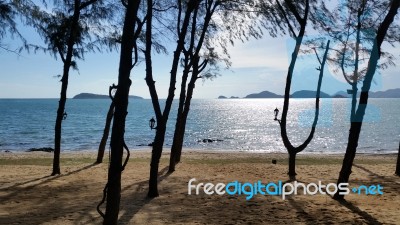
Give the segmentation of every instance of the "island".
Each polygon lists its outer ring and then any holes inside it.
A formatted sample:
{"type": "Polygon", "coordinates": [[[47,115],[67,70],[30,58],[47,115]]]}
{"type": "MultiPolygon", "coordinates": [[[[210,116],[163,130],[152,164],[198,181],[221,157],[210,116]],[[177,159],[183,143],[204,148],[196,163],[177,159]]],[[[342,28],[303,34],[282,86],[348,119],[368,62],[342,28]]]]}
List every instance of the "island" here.
{"type": "MultiPolygon", "coordinates": [[[[89,93],[81,93],[79,94],[74,96],[73,99],[109,99],[109,97],[108,95],[104,95],[89,93]]],[[[139,96],[132,95],[130,96],[129,97],[129,98],[134,99],[143,99],[143,98],[139,96]]]]}
{"type": "Polygon", "coordinates": [[[263,91],[263,92],[251,94],[248,95],[244,98],[283,98],[283,96],[282,95],[278,95],[274,93],[267,91],[263,91]]]}
{"type": "MultiPolygon", "coordinates": [[[[292,94],[291,97],[294,98],[315,98],[316,96],[316,91],[304,90],[300,90],[302,91],[297,91],[292,94]]],[[[326,93],[321,91],[320,94],[320,98],[331,98],[331,96],[330,95],[326,93]]]]}
{"type": "Polygon", "coordinates": [[[397,89],[389,89],[385,91],[370,92],[369,95],[372,98],[400,98],[400,88],[395,88],[397,89]]]}
{"type": "MultiPolygon", "coordinates": [[[[369,98],[400,98],[400,88],[395,88],[397,89],[389,89],[385,91],[378,91],[374,92],[370,91],[369,94],[369,98]]],[[[283,98],[284,96],[276,94],[272,92],[267,91],[263,91],[259,93],[248,94],[245,98],[283,98]]],[[[316,91],[306,90],[301,90],[295,92],[290,95],[291,98],[315,98],[316,96],[316,91]]],[[[320,98],[351,98],[351,95],[349,94],[345,91],[339,91],[336,93],[332,95],[330,95],[326,93],[321,91],[320,94],[320,98]]],[[[360,94],[360,93],[356,94],[359,98],[360,94]]],[[[227,98],[224,96],[219,96],[222,97],[227,98]]]]}
{"type": "MultiPolygon", "coordinates": [[[[221,95],[221,96],[218,97],[218,99],[228,99],[226,96],[221,95]]],[[[239,97],[235,96],[231,96],[229,99],[239,99],[239,97]]]]}
{"type": "MultiPolygon", "coordinates": [[[[369,98],[400,98],[400,88],[395,88],[397,89],[389,89],[385,91],[375,91],[377,92],[370,91],[369,94],[369,98]]],[[[351,98],[351,95],[344,91],[339,91],[333,96],[340,96],[346,98],[351,98]]],[[[356,97],[360,97],[360,92],[358,92],[356,97]]]]}

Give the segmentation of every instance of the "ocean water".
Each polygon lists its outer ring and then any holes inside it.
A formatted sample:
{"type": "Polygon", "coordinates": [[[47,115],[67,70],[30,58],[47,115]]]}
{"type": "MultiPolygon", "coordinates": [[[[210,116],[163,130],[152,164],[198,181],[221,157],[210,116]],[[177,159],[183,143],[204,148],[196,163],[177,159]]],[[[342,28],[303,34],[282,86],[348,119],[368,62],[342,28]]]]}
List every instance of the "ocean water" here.
{"type": "MultiPolygon", "coordinates": [[[[273,110],[277,107],[282,111],[283,99],[211,99],[207,100],[193,100],[187,124],[184,145],[186,149],[196,149],[275,152],[286,152],[281,140],[279,124],[274,120],[273,110]],[[212,139],[220,141],[203,143],[202,139],[212,139]]],[[[53,147],[54,127],[56,112],[58,104],[58,99],[0,99],[0,150],[24,151],[30,148],[53,147]]],[[[103,132],[106,114],[110,103],[109,99],[94,99],[86,100],[68,99],[66,107],[67,119],[63,121],[62,138],[62,151],[96,150],[103,132]]],[[[370,99],[359,142],[358,153],[388,153],[397,152],[400,139],[400,99],[370,99]]],[[[313,153],[344,153],[348,139],[350,99],[321,99],[320,116],[314,138],[304,152],[313,153]]],[[[130,149],[151,148],[146,145],[152,142],[156,131],[149,129],[149,119],[154,116],[151,100],[131,100],[129,106],[129,112],[127,117],[125,139],[130,149]]],[[[291,99],[287,127],[290,141],[295,145],[301,144],[309,134],[314,114],[315,99],[291,99]]],[[[176,115],[172,109],[170,116],[165,143],[166,150],[171,146],[176,115]]],[[[174,110],[178,102],[174,101],[174,110]]]]}

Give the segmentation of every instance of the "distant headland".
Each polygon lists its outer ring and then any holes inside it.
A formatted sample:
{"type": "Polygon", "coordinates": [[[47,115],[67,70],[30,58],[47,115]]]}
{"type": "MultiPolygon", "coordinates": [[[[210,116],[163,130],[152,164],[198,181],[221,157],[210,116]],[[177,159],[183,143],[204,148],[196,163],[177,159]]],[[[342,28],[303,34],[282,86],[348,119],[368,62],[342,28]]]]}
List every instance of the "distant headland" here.
{"type": "MultiPolygon", "coordinates": [[[[369,92],[369,97],[372,98],[400,98],[400,88],[395,88],[397,89],[389,89],[385,91],[369,92]]],[[[281,98],[285,97],[283,95],[279,95],[269,91],[264,91],[257,93],[253,93],[246,96],[243,98],[281,98]]],[[[293,93],[292,93],[290,97],[295,98],[315,98],[316,96],[316,91],[304,90],[300,90],[302,91],[297,91],[293,93]]],[[[332,95],[330,95],[326,93],[321,91],[320,93],[320,97],[323,98],[350,98],[351,96],[344,91],[340,91],[332,95]]],[[[217,98],[220,99],[229,99],[226,97],[221,95],[217,98]]],[[[232,95],[231,99],[237,98],[239,97],[233,97],[232,95]]]]}
{"type": "MultiPolygon", "coordinates": [[[[228,99],[228,97],[224,96],[222,96],[222,95],[217,98],[219,99],[228,99]]],[[[239,97],[233,96],[231,96],[230,99],[239,99],[239,97]]]]}
{"type": "MultiPolygon", "coordinates": [[[[89,93],[81,93],[79,94],[74,96],[73,99],[109,99],[109,97],[108,95],[104,95],[89,93]]],[[[136,99],[143,99],[142,97],[138,96],[131,95],[130,97],[129,95],[129,98],[136,99]]]]}

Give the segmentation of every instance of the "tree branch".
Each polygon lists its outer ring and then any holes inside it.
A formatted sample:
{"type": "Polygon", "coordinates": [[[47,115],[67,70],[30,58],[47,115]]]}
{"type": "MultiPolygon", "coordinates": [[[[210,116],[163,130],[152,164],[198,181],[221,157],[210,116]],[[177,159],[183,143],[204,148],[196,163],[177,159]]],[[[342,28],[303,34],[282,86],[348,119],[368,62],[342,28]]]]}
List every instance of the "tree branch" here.
{"type": "Polygon", "coordinates": [[[81,4],[79,8],[79,10],[81,10],[92,4],[96,2],[98,0],[88,0],[88,1],[81,4]]]}
{"type": "Polygon", "coordinates": [[[182,0],[178,0],[178,11],[177,26],[177,33],[179,37],[180,34],[180,29],[182,28],[180,28],[182,9],[182,0]]]}
{"type": "Polygon", "coordinates": [[[58,46],[56,47],[61,59],[64,64],[66,63],[66,60],[63,53],[62,52],[60,47],[58,46]]]}
{"type": "Polygon", "coordinates": [[[128,6],[128,4],[124,1],[126,0],[121,0],[122,5],[127,8],[128,6]]]}
{"type": "Polygon", "coordinates": [[[293,1],[287,0],[285,0],[285,2],[288,6],[289,10],[292,12],[296,19],[299,23],[302,23],[303,19],[298,12],[295,5],[291,2],[293,1]]]}
{"type": "Polygon", "coordinates": [[[292,26],[282,6],[279,1],[280,0],[277,0],[277,3],[280,10],[281,10],[285,20],[288,25],[288,27],[291,34],[292,32],[293,37],[297,38],[297,35],[296,35],[292,26]]]}
{"type": "Polygon", "coordinates": [[[15,54],[19,56],[21,56],[20,53],[15,50],[12,50],[2,46],[1,44],[0,47],[0,48],[8,52],[14,53],[15,54]]]}
{"type": "Polygon", "coordinates": [[[318,60],[320,64],[322,64],[321,60],[316,50],[316,48],[311,48],[313,49],[318,60]]]}
{"type": "Polygon", "coordinates": [[[200,74],[206,67],[209,61],[209,59],[205,59],[199,66],[198,73],[200,74]]]}
{"type": "Polygon", "coordinates": [[[163,12],[167,11],[172,8],[175,8],[175,6],[173,5],[166,8],[167,9],[162,9],[152,8],[154,11],[159,12],[163,12]]]}

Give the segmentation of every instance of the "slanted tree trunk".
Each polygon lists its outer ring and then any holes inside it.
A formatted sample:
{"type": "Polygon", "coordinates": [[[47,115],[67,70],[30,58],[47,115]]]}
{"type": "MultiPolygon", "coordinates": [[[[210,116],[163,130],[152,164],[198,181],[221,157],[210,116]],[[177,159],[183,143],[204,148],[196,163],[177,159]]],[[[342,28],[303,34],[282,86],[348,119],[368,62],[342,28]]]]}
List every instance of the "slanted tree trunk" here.
{"type": "MultiPolygon", "coordinates": [[[[152,153],[150,166],[149,185],[148,197],[152,197],[151,198],[159,196],[158,191],[158,177],[159,161],[161,157],[165,134],[166,126],[163,115],[162,115],[158,97],[155,86],[155,82],[152,75],[152,60],[151,56],[152,42],[152,10],[149,10],[147,15],[146,28],[146,49],[145,53],[146,71],[146,82],[149,88],[150,93],[154,110],[155,110],[157,122],[156,133],[153,143],[152,149],[152,153]]],[[[178,53],[175,51],[174,56],[176,57],[178,53]]],[[[149,4],[152,0],[148,0],[148,5],[153,5],[149,4]]],[[[179,59],[180,51],[178,57],[179,59]]],[[[170,89],[171,92],[171,86],[170,89]]]]}
{"type": "Polygon", "coordinates": [[[210,3],[206,9],[205,19],[200,31],[201,31],[200,37],[195,45],[195,37],[197,32],[197,10],[194,11],[193,15],[191,35],[189,49],[185,54],[185,64],[182,79],[181,88],[177,118],[171,152],[169,168],[169,172],[175,171],[175,165],[180,162],[184,138],[188,114],[190,110],[190,106],[193,93],[195,87],[195,83],[199,77],[199,75],[206,67],[209,59],[205,59],[203,63],[200,64],[200,59],[199,54],[204,42],[207,31],[213,14],[220,3],[218,2],[210,3]],[[186,92],[186,84],[190,69],[190,67],[193,67],[191,78],[186,92]]]}
{"type": "Polygon", "coordinates": [[[186,91],[186,85],[189,72],[188,63],[189,57],[185,55],[185,69],[184,69],[182,77],[180,94],[179,103],[177,113],[177,117],[176,121],[174,134],[173,138],[173,142],[171,148],[169,168],[168,172],[171,173],[175,171],[175,165],[180,161],[180,157],[179,150],[180,149],[182,148],[183,138],[182,132],[184,133],[184,130],[182,131],[182,118],[181,114],[183,113],[184,103],[185,105],[186,91]]]}
{"type": "Polygon", "coordinates": [[[176,164],[180,162],[180,160],[179,149],[183,147],[182,146],[183,138],[181,134],[183,132],[184,134],[184,131],[182,131],[182,119],[178,117],[177,116],[176,126],[175,124],[175,129],[172,146],[171,147],[171,153],[170,157],[169,168],[168,173],[171,173],[175,171],[175,168],[176,164]]]}
{"type": "Polygon", "coordinates": [[[357,16],[357,20],[356,39],[356,44],[355,55],[354,66],[353,77],[352,79],[348,79],[345,73],[344,63],[345,59],[345,56],[343,56],[342,61],[342,70],[344,77],[348,83],[352,86],[352,94],[351,92],[352,98],[351,111],[350,118],[350,122],[356,122],[355,119],[356,110],[357,102],[357,94],[358,90],[357,86],[359,79],[359,58],[360,52],[361,36],[360,38],[362,24],[361,19],[362,16],[365,8],[365,2],[363,2],[359,9],[357,16]]]}
{"type": "Polygon", "coordinates": [[[174,54],[170,76],[170,82],[168,94],[163,112],[161,109],[157,93],[155,86],[155,82],[152,75],[151,47],[152,27],[152,17],[150,16],[152,12],[148,12],[147,15],[148,19],[146,25],[146,49],[145,53],[146,69],[146,83],[148,86],[157,121],[157,129],[153,144],[150,168],[149,188],[148,197],[153,198],[159,196],[157,184],[158,170],[160,158],[162,153],[166,130],[166,126],[171,108],[174,97],[177,72],[181,53],[184,47],[185,39],[192,11],[197,8],[200,1],[190,0],[187,4],[185,15],[178,37],[177,45],[174,54]]]}
{"type": "Polygon", "coordinates": [[[399,176],[400,176],[400,141],[399,143],[398,156],[397,161],[396,170],[395,174],[399,176]]]}
{"type": "MultiPolygon", "coordinates": [[[[311,141],[313,137],[318,119],[319,113],[319,105],[320,89],[322,81],[324,67],[329,47],[329,41],[328,41],[326,50],[324,55],[323,62],[320,62],[321,66],[317,90],[316,103],[316,108],[315,112],[314,121],[311,131],[308,137],[303,144],[297,147],[293,146],[288,138],[286,125],[287,123],[287,117],[289,106],[290,93],[292,78],[295,66],[305,32],[305,28],[306,28],[309,9],[309,1],[306,1],[306,4],[303,18],[300,17],[298,12],[296,8],[292,3],[288,1],[287,3],[290,10],[293,14],[297,15],[296,19],[300,26],[299,34],[298,32],[297,36],[291,28],[292,33],[295,37],[296,43],[294,51],[293,51],[286,79],[285,93],[284,98],[284,103],[283,107],[281,120],[278,121],[280,125],[281,135],[283,143],[287,150],[289,154],[289,167],[288,174],[290,179],[294,180],[296,175],[295,168],[295,164],[296,154],[304,150],[311,141]]],[[[286,13],[283,8],[277,0],[277,2],[279,7],[282,13],[286,13]]],[[[291,26],[286,16],[285,15],[286,22],[291,26]]]]}
{"type": "Polygon", "coordinates": [[[159,196],[158,189],[158,180],[159,162],[161,157],[164,140],[165,136],[166,128],[166,123],[164,122],[159,123],[159,121],[157,121],[157,129],[155,138],[153,144],[153,149],[151,159],[150,169],[149,186],[148,197],[152,198],[157,197],[159,196]]]}
{"type": "MultiPolygon", "coordinates": [[[[183,122],[182,114],[183,114],[186,96],[186,87],[187,81],[190,71],[190,56],[187,52],[185,55],[184,62],[184,70],[182,76],[180,95],[179,99],[179,103],[177,113],[177,117],[176,121],[174,134],[173,138],[173,142],[171,148],[169,168],[168,172],[171,173],[175,171],[175,165],[180,162],[180,149],[182,148],[183,142],[184,134],[182,135],[185,131],[182,124],[183,122]]],[[[193,45],[191,44],[188,52],[192,51],[193,45]]]]}
{"type": "MultiPolygon", "coordinates": [[[[350,120],[351,122],[355,122],[355,117],[357,101],[357,94],[358,90],[357,86],[359,79],[359,65],[360,45],[361,40],[360,36],[361,30],[362,25],[361,20],[365,6],[366,2],[363,2],[361,7],[358,12],[357,17],[357,21],[358,21],[357,25],[356,42],[355,56],[354,65],[353,78],[351,82],[352,90],[352,100],[351,113],[350,120]]],[[[346,57],[343,57],[343,61],[344,59],[346,57]]]]}
{"type": "Polygon", "coordinates": [[[195,61],[193,64],[193,70],[191,79],[188,85],[188,89],[186,98],[185,100],[184,109],[181,115],[181,122],[180,127],[178,131],[178,137],[177,150],[176,148],[177,153],[175,159],[175,163],[179,163],[180,162],[183,144],[186,127],[187,120],[190,109],[191,102],[195,86],[195,82],[197,81],[199,73],[199,59],[195,59],[195,61]]]}
{"type": "MultiPolygon", "coordinates": [[[[400,4],[400,0],[393,0],[390,7],[389,11],[382,23],[378,29],[376,37],[373,46],[370,59],[369,60],[367,71],[364,79],[360,97],[359,104],[356,111],[355,117],[355,121],[352,121],[349,133],[348,143],[345,155],[342,166],[337,183],[348,183],[350,175],[358,144],[359,137],[361,130],[363,120],[368,102],[368,95],[373,77],[376,71],[377,65],[381,54],[380,49],[389,27],[393,21],[398,9],[400,4]]],[[[340,195],[339,192],[336,192],[333,198],[337,200],[341,200],[344,199],[344,195],[340,195]]]]}
{"type": "Polygon", "coordinates": [[[60,97],[55,126],[55,142],[53,164],[52,176],[57,175],[61,173],[60,166],[61,139],[62,127],[62,123],[65,111],[66,98],[68,83],[69,75],[69,71],[71,66],[76,34],[77,36],[77,32],[80,14],[80,0],[75,0],[74,7],[74,12],[72,18],[70,30],[68,39],[67,44],[67,53],[65,59],[63,59],[64,66],[63,67],[63,73],[61,81],[62,82],[61,89],[60,97]]]}
{"type": "Polygon", "coordinates": [[[184,63],[184,69],[182,77],[180,95],[178,108],[177,112],[177,116],[172,146],[171,147],[169,170],[168,172],[170,173],[175,171],[175,166],[180,160],[180,154],[183,143],[184,134],[185,130],[183,124],[184,120],[183,117],[183,113],[185,105],[186,97],[186,89],[187,81],[193,62],[191,62],[191,57],[190,53],[193,51],[194,45],[194,40],[193,36],[196,30],[196,26],[192,26],[196,21],[197,14],[197,10],[195,10],[192,21],[191,40],[190,44],[189,49],[185,54],[184,63]]]}
{"type": "MultiPolygon", "coordinates": [[[[326,63],[327,53],[328,53],[330,41],[328,41],[322,61],[320,63],[321,65],[319,69],[320,71],[318,83],[317,87],[316,100],[314,120],[311,129],[310,133],[306,140],[302,144],[295,148],[291,143],[287,135],[286,126],[286,121],[287,113],[289,105],[289,98],[291,78],[294,65],[289,70],[285,92],[285,96],[284,107],[282,115],[282,119],[278,121],[281,127],[281,134],[284,145],[288,151],[289,155],[289,166],[288,175],[291,180],[295,180],[296,172],[295,167],[296,157],[297,153],[301,152],[306,148],[313,138],[318,120],[319,114],[320,91],[322,83],[323,74],[324,66],[326,63]]],[[[295,55],[296,49],[292,57],[297,57],[296,53],[295,55]]]]}
{"type": "Polygon", "coordinates": [[[113,101],[115,105],[114,120],[112,128],[111,141],[111,153],[106,194],[107,201],[103,224],[106,225],[113,225],[117,224],[120,204],[121,192],[121,183],[122,161],[124,145],[125,122],[127,114],[129,94],[130,84],[131,86],[130,74],[133,63],[132,54],[135,43],[135,24],[140,3],[141,1],[127,0],[126,11],[122,35],[119,71],[117,90],[113,101]]]}
{"type": "MultiPolygon", "coordinates": [[[[175,169],[175,165],[180,162],[183,144],[186,125],[187,120],[190,109],[191,101],[192,98],[196,80],[198,79],[199,69],[199,60],[197,56],[193,63],[193,69],[191,79],[188,85],[187,94],[181,95],[183,98],[183,105],[182,110],[178,112],[177,119],[177,123],[175,129],[174,136],[174,140],[173,144],[171,148],[171,155],[170,159],[169,172],[173,172],[175,169]],[[173,157],[173,151],[175,154],[173,157]]],[[[186,80],[185,83],[186,85],[186,80]]]]}
{"type": "Polygon", "coordinates": [[[109,134],[110,129],[112,120],[114,113],[114,103],[113,101],[110,105],[107,115],[106,120],[105,127],[104,129],[102,138],[99,145],[98,154],[96,162],[97,164],[102,163],[104,156],[105,149],[107,141],[109,134]]]}

